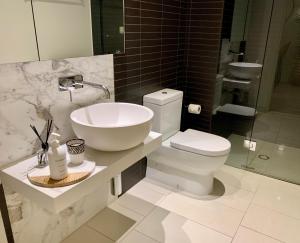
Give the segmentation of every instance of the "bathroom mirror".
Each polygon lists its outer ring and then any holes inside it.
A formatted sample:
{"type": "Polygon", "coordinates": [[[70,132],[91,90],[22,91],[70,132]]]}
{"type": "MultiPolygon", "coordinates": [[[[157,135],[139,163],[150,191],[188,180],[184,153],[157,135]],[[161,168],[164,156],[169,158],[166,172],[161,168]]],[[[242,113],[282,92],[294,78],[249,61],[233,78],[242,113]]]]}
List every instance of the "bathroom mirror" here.
{"type": "Polygon", "coordinates": [[[8,63],[30,61],[34,61],[38,60],[38,53],[35,36],[34,22],[33,21],[31,3],[30,1],[10,0],[0,0],[0,34],[1,38],[0,45],[0,63],[8,63]]]}
{"type": "Polygon", "coordinates": [[[124,25],[124,5],[123,0],[21,0],[0,0],[0,34],[2,38],[0,48],[0,63],[8,63],[43,60],[54,59],[61,59],[106,54],[123,53],[125,40],[124,25]]]}
{"type": "Polygon", "coordinates": [[[123,0],[37,0],[33,0],[33,6],[36,29],[39,52],[41,60],[54,59],[61,59],[73,57],[79,57],[88,56],[111,53],[120,53],[124,52],[124,31],[123,0]]]}

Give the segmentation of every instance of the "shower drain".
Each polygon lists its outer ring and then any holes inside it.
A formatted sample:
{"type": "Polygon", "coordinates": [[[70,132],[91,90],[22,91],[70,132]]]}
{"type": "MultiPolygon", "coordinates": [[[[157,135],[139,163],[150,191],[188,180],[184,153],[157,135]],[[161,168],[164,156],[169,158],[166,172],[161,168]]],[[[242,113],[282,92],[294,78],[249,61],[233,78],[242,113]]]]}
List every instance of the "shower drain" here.
{"type": "Polygon", "coordinates": [[[257,158],[264,160],[268,160],[271,158],[267,155],[261,154],[257,156],[259,157],[257,158]]]}

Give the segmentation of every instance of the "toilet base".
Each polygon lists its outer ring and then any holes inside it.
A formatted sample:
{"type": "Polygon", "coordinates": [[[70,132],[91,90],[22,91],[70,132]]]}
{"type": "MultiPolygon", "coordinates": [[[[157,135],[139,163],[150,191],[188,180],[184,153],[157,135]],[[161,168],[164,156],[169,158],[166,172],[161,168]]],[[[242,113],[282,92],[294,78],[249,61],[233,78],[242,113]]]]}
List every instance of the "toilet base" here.
{"type": "MultiPolygon", "coordinates": [[[[213,174],[205,175],[197,175],[197,177],[193,180],[188,179],[184,177],[181,174],[180,176],[175,174],[176,173],[166,173],[166,172],[149,167],[147,167],[146,177],[160,182],[170,186],[186,192],[194,194],[198,196],[202,196],[210,194],[213,189],[213,184],[214,178],[213,174]]],[[[188,174],[186,177],[190,178],[189,177],[188,174]]]]}

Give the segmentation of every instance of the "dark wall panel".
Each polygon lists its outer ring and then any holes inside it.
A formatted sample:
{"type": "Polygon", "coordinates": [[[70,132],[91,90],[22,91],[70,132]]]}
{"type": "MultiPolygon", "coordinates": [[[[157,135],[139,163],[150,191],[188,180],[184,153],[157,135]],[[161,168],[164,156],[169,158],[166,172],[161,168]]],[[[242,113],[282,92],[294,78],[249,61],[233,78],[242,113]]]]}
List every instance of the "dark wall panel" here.
{"type": "MultiPolygon", "coordinates": [[[[126,37],[125,54],[114,55],[115,81],[115,87],[116,101],[130,102],[142,104],[143,95],[166,87],[179,89],[184,91],[184,106],[193,103],[200,103],[204,107],[200,116],[190,115],[183,108],[182,129],[191,128],[207,131],[211,129],[211,120],[214,91],[214,86],[217,69],[222,22],[224,0],[208,1],[210,0],[125,0],[125,23],[126,37]]],[[[140,169],[145,170],[145,160],[122,173],[125,191],[140,180],[145,173],[140,173],[140,169]]]]}
{"type": "Polygon", "coordinates": [[[180,18],[181,4],[180,0],[125,0],[125,19],[126,41],[125,54],[114,55],[115,77],[116,101],[123,101],[141,104],[143,95],[160,89],[163,87],[168,87],[177,88],[177,72],[178,64],[179,40],[178,36],[180,32],[180,18]]]}
{"type": "Polygon", "coordinates": [[[231,37],[231,32],[233,17],[235,2],[235,0],[224,0],[223,20],[222,29],[222,40],[223,38],[230,39],[231,37]]]}
{"type": "Polygon", "coordinates": [[[224,1],[222,0],[215,1],[203,0],[187,1],[186,6],[187,7],[185,24],[186,26],[185,42],[183,51],[185,60],[184,69],[183,87],[185,96],[184,97],[184,102],[185,106],[191,103],[202,104],[202,111],[200,115],[195,115],[187,113],[185,108],[183,116],[182,129],[191,128],[211,132],[211,124],[214,95],[214,89],[217,72],[222,24],[224,1]]]}
{"type": "MultiPolygon", "coordinates": [[[[140,104],[142,104],[143,95],[152,92],[156,91],[164,87],[177,88],[177,76],[179,44],[180,22],[181,8],[179,0],[125,0],[125,27],[126,33],[125,54],[114,55],[115,81],[115,87],[116,101],[130,102],[140,104]]],[[[146,168],[146,159],[144,159],[122,173],[123,193],[145,176],[146,168]]]]}

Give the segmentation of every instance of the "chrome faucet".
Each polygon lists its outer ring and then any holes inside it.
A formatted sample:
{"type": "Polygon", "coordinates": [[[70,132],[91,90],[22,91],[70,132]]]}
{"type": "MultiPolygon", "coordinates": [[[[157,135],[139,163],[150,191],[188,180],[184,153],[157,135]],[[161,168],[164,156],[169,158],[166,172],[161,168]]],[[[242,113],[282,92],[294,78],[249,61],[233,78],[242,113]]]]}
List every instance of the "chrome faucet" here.
{"type": "Polygon", "coordinates": [[[58,78],[59,91],[69,91],[70,95],[70,100],[72,103],[72,90],[82,88],[86,85],[103,90],[105,94],[106,98],[106,99],[110,99],[110,93],[109,89],[105,86],[104,85],[90,82],[84,81],[82,75],[73,75],[75,76],[62,77],[58,78]]]}

